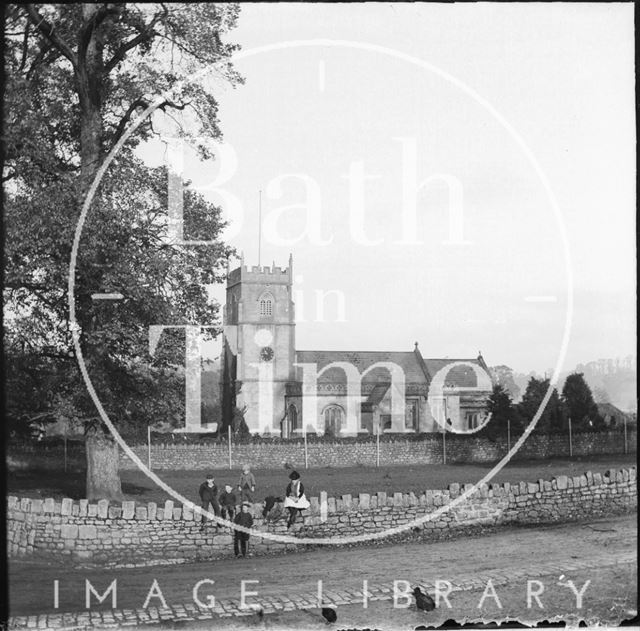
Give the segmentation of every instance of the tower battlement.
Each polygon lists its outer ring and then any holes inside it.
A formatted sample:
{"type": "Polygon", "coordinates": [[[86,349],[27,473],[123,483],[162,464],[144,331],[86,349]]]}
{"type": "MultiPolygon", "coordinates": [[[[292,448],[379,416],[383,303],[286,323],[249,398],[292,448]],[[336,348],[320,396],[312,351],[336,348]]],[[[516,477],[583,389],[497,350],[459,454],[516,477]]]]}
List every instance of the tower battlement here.
{"type": "Polygon", "coordinates": [[[283,268],[274,264],[271,266],[247,266],[242,264],[237,268],[228,272],[227,277],[227,288],[240,283],[253,283],[282,284],[287,285],[292,283],[293,278],[292,261],[292,257],[290,256],[289,263],[289,267],[283,268]]]}

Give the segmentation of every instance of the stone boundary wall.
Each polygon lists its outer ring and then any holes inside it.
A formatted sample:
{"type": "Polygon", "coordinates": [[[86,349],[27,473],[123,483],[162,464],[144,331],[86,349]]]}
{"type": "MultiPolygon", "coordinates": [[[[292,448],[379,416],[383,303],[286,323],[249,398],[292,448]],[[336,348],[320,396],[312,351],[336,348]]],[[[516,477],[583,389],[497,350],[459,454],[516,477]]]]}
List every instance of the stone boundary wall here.
{"type": "MultiPolygon", "coordinates": [[[[232,555],[232,537],[228,528],[222,527],[216,532],[211,523],[203,533],[192,505],[176,506],[170,499],[162,506],[125,501],[120,505],[111,505],[105,500],[96,503],[66,498],[59,502],[53,499],[35,500],[10,496],[7,501],[8,552],[11,557],[37,554],[39,558],[61,561],[65,559],[99,565],[145,565],[227,557],[232,555]]],[[[419,527],[407,530],[401,537],[419,536],[426,541],[445,537],[460,529],[472,532],[479,527],[512,524],[550,523],[617,514],[637,509],[636,467],[618,470],[572,477],[562,476],[546,481],[483,485],[457,506],[419,527]]],[[[311,505],[302,523],[296,524],[290,533],[310,538],[357,535],[377,532],[408,523],[445,505],[474,486],[452,483],[447,490],[427,490],[422,495],[395,493],[361,494],[357,497],[327,498],[326,493],[310,498],[311,505]]],[[[253,553],[262,554],[297,550],[297,544],[272,542],[253,534],[250,545],[253,553]]],[[[286,534],[285,518],[266,524],[261,516],[261,504],[255,504],[252,509],[255,530],[286,534]]]]}
{"type": "MultiPolygon", "coordinates": [[[[186,470],[216,468],[227,468],[229,464],[228,444],[151,445],[151,461],[153,469],[186,470]]],[[[307,457],[310,468],[326,467],[375,466],[377,460],[375,439],[364,442],[307,442],[307,457]]],[[[280,467],[285,461],[301,468],[305,461],[304,444],[298,441],[293,442],[232,444],[232,467],[237,468],[248,462],[256,468],[280,467]]],[[[401,438],[380,441],[380,466],[424,464],[441,464],[443,460],[443,440],[441,434],[432,434],[421,440],[405,440],[401,438]]],[[[493,442],[488,439],[448,434],[446,438],[446,463],[484,463],[497,461],[508,453],[507,439],[493,442]]],[[[624,434],[620,432],[575,433],[572,438],[573,456],[624,453],[624,434]]],[[[569,455],[569,437],[561,434],[531,434],[512,460],[541,459],[569,455]]],[[[627,433],[627,446],[630,453],[636,453],[636,430],[627,433]]],[[[131,447],[142,462],[147,463],[147,445],[131,447]]],[[[120,462],[121,470],[136,469],[135,464],[122,452],[120,462]]]]}
{"type": "MultiPolygon", "coordinates": [[[[227,443],[204,443],[188,443],[151,444],[151,468],[159,470],[191,470],[230,467],[227,443]]],[[[382,436],[380,442],[380,466],[426,464],[441,464],[443,460],[442,434],[431,434],[404,438],[393,435],[382,436]]],[[[376,466],[376,443],[375,436],[334,442],[308,442],[308,462],[310,468],[327,467],[376,466]]],[[[232,443],[232,467],[237,468],[248,462],[256,468],[280,468],[285,461],[301,469],[304,464],[304,443],[300,440],[269,442],[265,439],[252,443],[232,443]]],[[[446,438],[447,463],[484,463],[497,461],[507,453],[507,439],[494,442],[484,438],[448,434],[446,438]]],[[[64,458],[63,445],[33,444],[9,444],[6,456],[8,468],[12,470],[39,467],[45,469],[59,469],[64,458]]],[[[572,436],[573,455],[620,454],[625,452],[624,434],[621,430],[607,432],[577,433],[572,436]]],[[[514,457],[514,461],[569,456],[568,436],[561,434],[531,434],[514,457]]],[[[85,467],[86,459],[83,441],[69,441],[66,461],[72,467],[85,467]]],[[[627,432],[627,452],[636,453],[637,431],[634,427],[627,432]]],[[[131,448],[143,462],[147,463],[147,445],[131,444],[131,448]]],[[[137,466],[122,452],[119,465],[122,470],[132,470],[137,466]]],[[[517,437],[513,437],[511,445],[515,444],[517,437]]]]}

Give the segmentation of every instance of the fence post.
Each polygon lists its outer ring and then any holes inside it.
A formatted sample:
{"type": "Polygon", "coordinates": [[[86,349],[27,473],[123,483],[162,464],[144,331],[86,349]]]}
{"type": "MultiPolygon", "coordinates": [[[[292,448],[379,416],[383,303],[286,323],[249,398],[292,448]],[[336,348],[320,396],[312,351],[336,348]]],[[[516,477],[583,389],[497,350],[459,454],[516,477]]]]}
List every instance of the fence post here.
{"type": "Polygon", "coordinates": [[[304,453],[305,465],[305,469],[308,469],[308,458],[307,439],[307,435],[306,430],[305,428],[303,433],[304,441],[304,453]]]}
{"type": "Polygon", "coordinates": [[[443,425],[442,439],[443,449],[443,464],[446,464],[446,427],[447,426],[443,425]]]}
{"type": "Polygon", "coordinates": [[[148,424],[147,439],[147,467],[150,471],[151,469],[151,431],[150,424],[148,424]]]}
{"type": "Polygon", "coordinates": [[[376,467],[380,467],[380,424],[378,421],[378,424],[376,436],[376,467]]]}
{"type": "Polygon", "coordinates": [[[511,450],[511,440],[510,423],[510,419],[508,419],[507,424],[507,434],[508,450],[508,454],[511,450]]]}
{"type": "Polygon", "coordinates": [[[568,420],[569,434],[569,454],[571,458],[572,456],[573,451],[572,448],[572,425],[570,416],[568,420]]]}
{"type": "Polygon", "coordinates": [[[623,421],[624,419],[624,454],[628,454],[628,447],[627,426],[627,418],[625,414],[623,421]]]}
{"type": "MultiPolygon", "coordinates": [[[[67,422],[65,419],[64,424],[64,471],[66,474],[67,470],[67,422]]],[[[625,428],[626,430],[626,426],[625,424],[625,428]]]]}
{"type": "Polygon", "coordinates": [[[229,468],[231,471],[232,467],[232,455],[231,434],[231,425],[229,425],[228,428],[228,450],[229,468]]]}

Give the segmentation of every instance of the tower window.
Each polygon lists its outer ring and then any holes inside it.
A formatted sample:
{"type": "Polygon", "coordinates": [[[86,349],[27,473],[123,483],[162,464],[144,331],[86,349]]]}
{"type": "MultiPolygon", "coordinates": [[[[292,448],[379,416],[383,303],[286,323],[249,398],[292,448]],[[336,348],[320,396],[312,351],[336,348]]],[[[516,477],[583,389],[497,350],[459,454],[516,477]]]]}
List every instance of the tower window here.
{"type": "Polygon", "coordinates": [[[271,317],[273,314],[273,296],[268,293],[262,295],[259,300],[259,313],[260,317],[271,317]]]}

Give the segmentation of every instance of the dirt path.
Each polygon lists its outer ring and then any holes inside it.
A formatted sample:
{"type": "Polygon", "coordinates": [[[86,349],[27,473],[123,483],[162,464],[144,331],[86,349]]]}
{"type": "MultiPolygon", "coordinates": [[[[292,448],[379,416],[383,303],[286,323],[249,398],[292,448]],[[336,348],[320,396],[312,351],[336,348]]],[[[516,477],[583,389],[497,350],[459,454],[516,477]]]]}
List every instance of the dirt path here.
{"type": "MultiPolygon", "coordinates": [[[[216,583],[202,591],[215,594],[216,599],[239,599],[241,580],[259,580],[247,588],[259,591],[259,598],[292,594],[305,594],[315,598],[319,579],[327,592],[339,593],[362,589],[363,582],[392,584],[394,580],[405,580],[412,583],[433,584],[435,580],[464,575],[482,576],[486,572],[502,572],[505,577],[526,573],[527,568],[543,562],[558,564],[558,570],[575,560],[594,559],[606,563],[607,558],[636,552],[637,535],[636,514],[578,524],[511,529],[480,537],[468,537],[440,543],[425,544],[413,543],[340,549],[330,548],[274,557],[258,557],[202,563],[129,569],[89,570],[62,568],[31,561],[10,562],[10,604],[12,616],[85,610],[85,579],[89,580],[99,593],[103,593],[113,580],[117,578],[118,608],[141,608],[154,580],[157,580],[168,605],[193,602],[193,587],[202,579],[213,579],[216,583]],[[53,580],[59,580],[59,608],[55,609],[53,603],[53,580]]],[[[110,609],[110,599],[101,606],[93,597],[91,611],[110,609]]]]}
{"type": "MultiPolygon", "coordinates": [[[[492,598],[482,600],[484,588],[458,592],[450,596],[450,608],[444,603],[434,611],[427,613],[417,610],[414,605],[394,607],[391,600],[369,602],[366,609],[357,603],[339,607],[337,625],[327,626],[317,609],[288,611],[265,615],[262,621],[253,616],[217,619],[214,627],[221,631],[325,631],[333,629],[346,630],[412,631],[420,629],[436,628],[450,621],[475,624],[502,622],[511,623],[518,622],[531,626],[541,621],[566,622],[568,627],[576,628],[582,620],[591,627],[604,626],[615,627],[637,615],[637,571],[634,563],[627,565],[573,573],[571,577],[580,590],[590,580],[580,608],[576,607],[576,599],[567,589],[558,588],[555,576],[538,576],[537,579],[547,588],[541,597],[542,609],[533,600],[531,609],[527,606],[526,581],[515,581],[509,585],[496,586],[495,592],[499,602],[492,598]]],[[[190,622],[187,629],[210,630],[214,625],[211,620],[190,622]]],[[[168,621],[159,625],[162,630],[183,630],[186,624],[175,621],[168,621]]]]}

